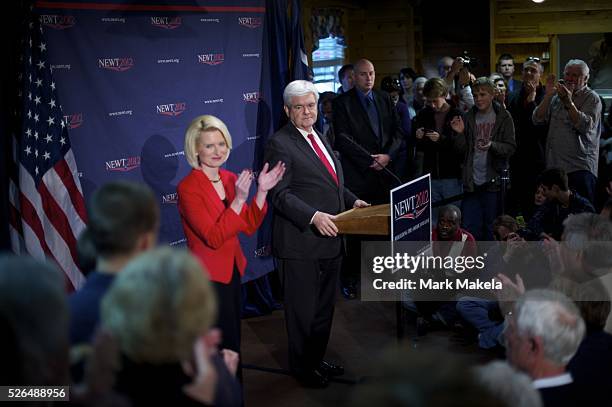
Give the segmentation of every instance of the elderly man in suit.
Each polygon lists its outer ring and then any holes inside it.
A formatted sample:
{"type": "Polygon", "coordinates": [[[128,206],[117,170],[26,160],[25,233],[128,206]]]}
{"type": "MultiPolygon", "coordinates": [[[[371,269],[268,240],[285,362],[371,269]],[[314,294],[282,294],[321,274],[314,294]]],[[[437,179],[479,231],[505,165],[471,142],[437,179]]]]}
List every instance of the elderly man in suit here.
{"type": "Polygon", "coordinates": [[[290,122],[271,137],[265,149],[265,161],[271,164],[282,160],[287,166],[282,180],[271,190],[270,200],[274,207],[273,250],[276,257],[283,287],[286,323],[289,345],[289,360],[291,371],[302,384],[312,387],[326,387],[330,376],[343,374],[343,368],[323,360],[331,330],[338,276],[341,263],[342,239],[337,235],[338,229],[334,223],[335,215],[350,207],[363,207],[369,205],[344,187],[344,177],[342,168],[325,136],[317,133],[313,126],[317,118],[318,94],[313,84],[307,81],[297,80],[286,86],[284,93],[284,109],[290,122]]]}

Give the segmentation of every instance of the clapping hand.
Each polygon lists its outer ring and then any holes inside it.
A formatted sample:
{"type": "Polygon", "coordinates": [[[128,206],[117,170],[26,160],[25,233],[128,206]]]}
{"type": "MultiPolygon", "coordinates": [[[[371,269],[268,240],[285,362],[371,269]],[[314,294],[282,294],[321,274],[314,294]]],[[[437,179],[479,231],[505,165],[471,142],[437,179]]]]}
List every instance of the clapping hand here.
{"type": "Polygon", "coordinates": [[[286,164],[280,161],[271,169],[269,169],[269,164],[265,163],[259,175],[258,180],[258,192],[267,192],[271,189],[275,187],[282,178],[286,170],[286,164]]]}
{"type": "Polygon", "coordinates": [[[239,175],[235,185],[236,194],[235,199],[243,203],[247,200],[249,192],[250,187],[252,183],[253,177],[251,170],[245,168],[239,175]]]}

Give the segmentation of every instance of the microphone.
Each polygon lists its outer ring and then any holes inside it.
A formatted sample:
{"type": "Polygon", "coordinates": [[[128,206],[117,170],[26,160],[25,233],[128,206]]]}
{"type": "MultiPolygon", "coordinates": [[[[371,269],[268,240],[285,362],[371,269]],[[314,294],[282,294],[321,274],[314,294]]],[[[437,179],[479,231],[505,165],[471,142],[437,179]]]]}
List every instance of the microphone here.
{"type": "Polygon", "coordinates": [[[393,172],[386,167],[381,164],[378,160],[374,158],[370,152],[358,143],[345,133],[339,133],[340,136],[347,140],[355,146],[362,152],[375,162],[388,174],[400,185],[402,184],[401,179],[393,172]]]}

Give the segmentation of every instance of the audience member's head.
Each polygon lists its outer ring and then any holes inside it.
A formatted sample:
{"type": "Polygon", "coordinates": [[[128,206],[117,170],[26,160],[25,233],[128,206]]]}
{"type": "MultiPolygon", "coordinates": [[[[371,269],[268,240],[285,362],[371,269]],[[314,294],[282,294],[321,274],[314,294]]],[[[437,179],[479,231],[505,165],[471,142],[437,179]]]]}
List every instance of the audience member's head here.
{"type": "Polygon", "coordinates": [[[538,184],[542,187],[542,191],[547,201],[557,201],[561,193],[569,191],[568,184],[568,178],[566,173],[563,169],[557,168],[550,168],[541,173],[538,180],[538,184]]]}
{"type": "Polygon", "coordinates": [[[413,83],[417,76],[416,72],[412,68],[408,67],[406,68],[402,68],[399,73],[399,80],[401,87],[402,93],[412,93],[412,89],[413,83]]]}
{"type": "Polygon", "coordinates": [[[562,238],[563,249],[561,253],[566,268],[581,271],[584,278],[589,279],[602,274],[607,274],[611,272],[612,268],[612,256],[610,256],[610,250],[612,246],[612,223],[600,215],[591,213],[582,213],[569,216],[563,223],[564,228],[562,238]]]}
{"type": "Polygon", "coordinates": [[[329,122],[331,122],[333,113],[332,103],[337,95],[333,92],[324,92],[320,94],[319,103],[319,109],[323,117],[329,122]]]}
{"type": "Polygon", "coordinates": [[[521,296],[515,305],[512,317],[508,319],[508,324],[504,332],[506,343],[508,361],[515,367],[525,372],[533,379],[553,376],[563,373],[567,364],[575,353],[585,333],[585,325],[575,304],[563,294],[550,290],[530,290],[521,296]]]}
{"type": "Polygon", "coordinates": [[[354,65],[354,86],[362,93],[366,94],[370,92],[373,88],[375,80],[375,70],[374,66],[370,60],[364,59],[359,59],[354,65]]]}
{"type": "Polygon", "coordinates": [[[439,407],[458,407],[462,406],[479,407],[486,407],[506,406],[503,402],[494,396],[483,386],[478,381],[465,362],[452,354],[403,348],[398,350],[388,351],[380,357],[380,362],[369,380],[357,386],[352,396],[350,405],[358,407],[382,406],[439,407]]]}
{"type": "Polygon", "coordinates": [[[543,73],[543,67],[539,60],[535,58],[529,58],[523,63],[522,78],[523,82],[530,82],[534,84],[539,85],[541,76],[543,73]]]}
{"type": "Polygon", "coordinates": [[[491,107],[494,98],[496,94],[496,88],[493,82],[487,77],[478,77],[471,86],[474,99],[475,105],[479,111],[484,112],[488,111],[491,107]]]}
{"type": "Polygon", "coordinates": [[[98,267],[100,267],[100,261],[110,261],[115,258],[129,258],[145,250],[152,248],[156,243],[160,217],[158,204],[151,190],[145,185],[127,181],[113,181],[96,190],[90,200],[88,210],[89,221],[86,233],[94,246],[98,257],[98,267]]]}
{"type": "Polygon", "coordinates": [[[518,231],[519,225],[516,219],[508,215],[500,215],[494,220],[493,225],[493,232],[494,238],[498,241],[506,241],[509,235],[518,231]]]}
{"type": "Polygon", "coordinates": [[[391,76],[387,76],[382,79],[381,84],[381,90],[389,94],[390,97],[394,104],[395,104],[399,101],[399,97],[401,92],[401,88],[399,80],[396,78],[391,76]]]}
{"type": "Polygon", "coordinates": [[[535,206],[539,206],[545,203],[546,201],[546,197],[544,193],[542,185],[539,185],[536,189],[536,191],[534,195],[534,204],[535,206]]]}
{"type": "Polygon", "coordinates": [[[214,294],[200,263],[189,253],[165,247],[145,253],[128,264],[118,277],[102,302],[101,311],[102,326],[117,339],[121,351],[130,359],[138,363],[143,362],[156,364],[171,363],[188,360],[191,356],[196,339],[208,331],[215,318],[216,306],[214,294]]]}
{"type": "Polygon", "coordinates": [[[342,86],[342,90],[345,92],[353,88],[354,84],[354,68],[353,64],[346,64],[341,67],[338,72],[338,79],[342,86]]]}
{"type": "Polygon", "coordinates": [[[498,71],[507,81],[511,80],[515,70],[514,59],[512,55],[505,53],[500,56],[498,60],[498,71]]]}
{"type": "Polygon", "coordinates": [[[438,214],[437,231],[438,239],[443,241],[452,240],[459,229],[462,219],[461,211],[456,205],[447,205],[440,208],[438,214]]]}
{"type": "Polygon", "coordinates": [[[424,86],[427,81],[427,78],[420,76],[421,77],[417,77],[414,81],[413,88],[415,102],[416,101],[420,103],[423,103],[424,99],[423,90],[424,90],[424,86]]]}
{"type": "Polygon", "coordinates": [[[452,57],[448,56],[444,56],[439,60],[437,65],[438,69],[438,73],[440,78],[445,78],[447,75],[451,70],[454,60],[452,57]]]}
{"type": "Polygon", "coordinates": [[[0,361],[0,382],[4,385],[69,385],[68,367],[69,363],[68,310],[64,288],[64,281],[60,272],[50,264],[37,261],[31,258],[2,255],[0,259],[0,361]]]}
{"type": "Polygon", "coordinates": [[[589,77],[589,68],[587,64],[583,60],[577,59],[570,59],[566,64],[564,70],[564,75],[565,85],[570,92],[578,91],[582,89],[587,86],[588,81],[589,77]]]}
{"type": "Polygon", "coordinates": [[[533,387],[531,379],[527,375],[512,368],[508,363],[501,361],[494,361],[485,365],[474,367],[477,381],[487,389],[492,394],[505,402],[508,407],[538,407],[542,406],[542,401],[540,395],[537,390],[533,387]]]}
{"type": "Polygon", "coordinates": [[[494,79],[493,78],[493,82],[497,91],[505,94],[507,90],[507,85],[505,80],[503,77],[499,77],[494,79]]]}
{"type": "Polygon", "coordinates": [[[431,78],[425,82],[423,89],[424,102],[426,106],[430,107],[435,111],[439,111],[447,104],[446,99],[448,95],[448,88],[446,83],[443,79],[439,78],[431,78]]]}

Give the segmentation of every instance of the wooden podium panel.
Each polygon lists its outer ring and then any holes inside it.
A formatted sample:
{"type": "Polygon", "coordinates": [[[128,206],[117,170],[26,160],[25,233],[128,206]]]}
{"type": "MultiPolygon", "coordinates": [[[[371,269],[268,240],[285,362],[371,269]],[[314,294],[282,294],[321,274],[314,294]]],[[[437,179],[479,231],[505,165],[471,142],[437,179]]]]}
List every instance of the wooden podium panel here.
{"type": "Polygon", "coordinates": [[[384,204],[360,208],[354,208],[339,214],[334,222],[337,226],[340,234],[380,235],[390,235],[390,219],[389,204],[384,204]]]}

